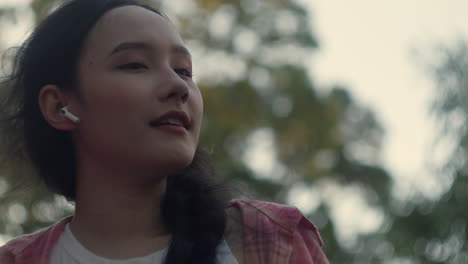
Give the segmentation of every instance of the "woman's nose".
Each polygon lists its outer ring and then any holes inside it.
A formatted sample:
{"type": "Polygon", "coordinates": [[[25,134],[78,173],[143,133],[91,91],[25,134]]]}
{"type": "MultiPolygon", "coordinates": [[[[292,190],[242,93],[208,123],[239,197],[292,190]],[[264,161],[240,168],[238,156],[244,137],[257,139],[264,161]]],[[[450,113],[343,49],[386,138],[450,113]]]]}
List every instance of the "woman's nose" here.
{"type": "Polygon", "coordinates": [[[163,79],[165,80],[162,84],[160,96],[162,100],[175,100],[180,101],[184,103],[188,100],[189,94],[188,84],[186,82],[181,76],[172,69],[168,69],[165,74],[167,76],[163,79]]]}

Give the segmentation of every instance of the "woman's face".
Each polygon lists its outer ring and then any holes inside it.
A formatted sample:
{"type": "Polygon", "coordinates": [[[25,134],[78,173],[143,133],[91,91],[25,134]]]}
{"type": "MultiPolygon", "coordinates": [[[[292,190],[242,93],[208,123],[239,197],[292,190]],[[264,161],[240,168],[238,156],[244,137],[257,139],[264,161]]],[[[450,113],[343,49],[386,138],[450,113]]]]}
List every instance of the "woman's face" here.
{"type": "Polygon", "coordinates": [[[200,92],[192,79],[192,68],[191,57],[178,33],[166,19],[151,11],[137,6],[124,6],[109,11],[100,19],[90,32],[85,43],[79,60],[78,79],[80,99],[68,107],[81,119],[74,137],[79,155],[86,155],[99,161],[118,166],[134,167],[138,169],[156,169],[164,174],[188,166],[192,160],[197,146],[203,109],[203,104],[200,92]]]}

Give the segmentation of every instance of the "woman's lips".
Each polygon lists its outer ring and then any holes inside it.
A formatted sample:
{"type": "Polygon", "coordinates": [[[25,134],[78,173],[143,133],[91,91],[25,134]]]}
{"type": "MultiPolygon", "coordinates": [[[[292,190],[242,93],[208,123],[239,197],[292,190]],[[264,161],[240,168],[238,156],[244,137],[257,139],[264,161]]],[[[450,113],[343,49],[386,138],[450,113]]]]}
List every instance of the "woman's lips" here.
{"type": "Polygon", "coordinates": [[[173,127],[171,126],[179,127],[183,128],[187,130],[190,128],[190,120],[186,113],[182,111],[169,111],[150,123],[151,126],[166,126],[173,127]]]}

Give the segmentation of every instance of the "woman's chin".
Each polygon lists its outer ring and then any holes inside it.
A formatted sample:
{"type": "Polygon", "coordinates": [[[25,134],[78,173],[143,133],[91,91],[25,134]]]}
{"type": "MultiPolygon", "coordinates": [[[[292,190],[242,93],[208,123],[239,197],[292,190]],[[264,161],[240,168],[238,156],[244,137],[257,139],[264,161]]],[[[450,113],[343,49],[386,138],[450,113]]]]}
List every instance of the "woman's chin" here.
{"type": "Polygon", "coordinates": [[[195,154],[194,152],[186,152],[184,153],[172,153],[167,155],[166,154],[164,158],[156,160],[156,169],[161,170],[159,169],[163,168],[166,170],[171,173],[182,170],[188,167],[192,162],[194,158],[195,154]]]}

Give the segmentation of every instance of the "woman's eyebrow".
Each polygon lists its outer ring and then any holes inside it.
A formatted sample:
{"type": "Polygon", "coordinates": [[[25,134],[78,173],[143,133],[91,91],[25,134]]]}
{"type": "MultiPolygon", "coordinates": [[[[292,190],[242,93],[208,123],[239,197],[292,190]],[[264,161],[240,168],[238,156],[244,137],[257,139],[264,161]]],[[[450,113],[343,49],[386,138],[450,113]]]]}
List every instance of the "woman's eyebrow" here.
{"type": "Polygon", "coordinates": [[[171,53],[185,55],[183,56],[191,57],[191,53],[189,51],[185,46],[179,45],[173,45],[171,48],[171,53]]]}
{"type": "MultiPolygon", "coordinates": [[[[116,53],[126,50],[136,50],[151,51],[153,47],[149,44],[144,42],[123,42],[119,44],[110,52],[111,53],[107,56],[109,57],[116,53]]],[[[170,49],[170,52],[176,54],[185,55],[183,56],[191,57],[191,54],[187,48],[181,45],[172,45],[170,49]]]]}
{"type": "Polygon", "coordinates": [[[126,50],[136,50],[151,51],[152,49],[151,45],[148,44],[143,42],[123,42],[119,44],[112,50],[108,56],[109,57],[116,53],[126,50]]]}

